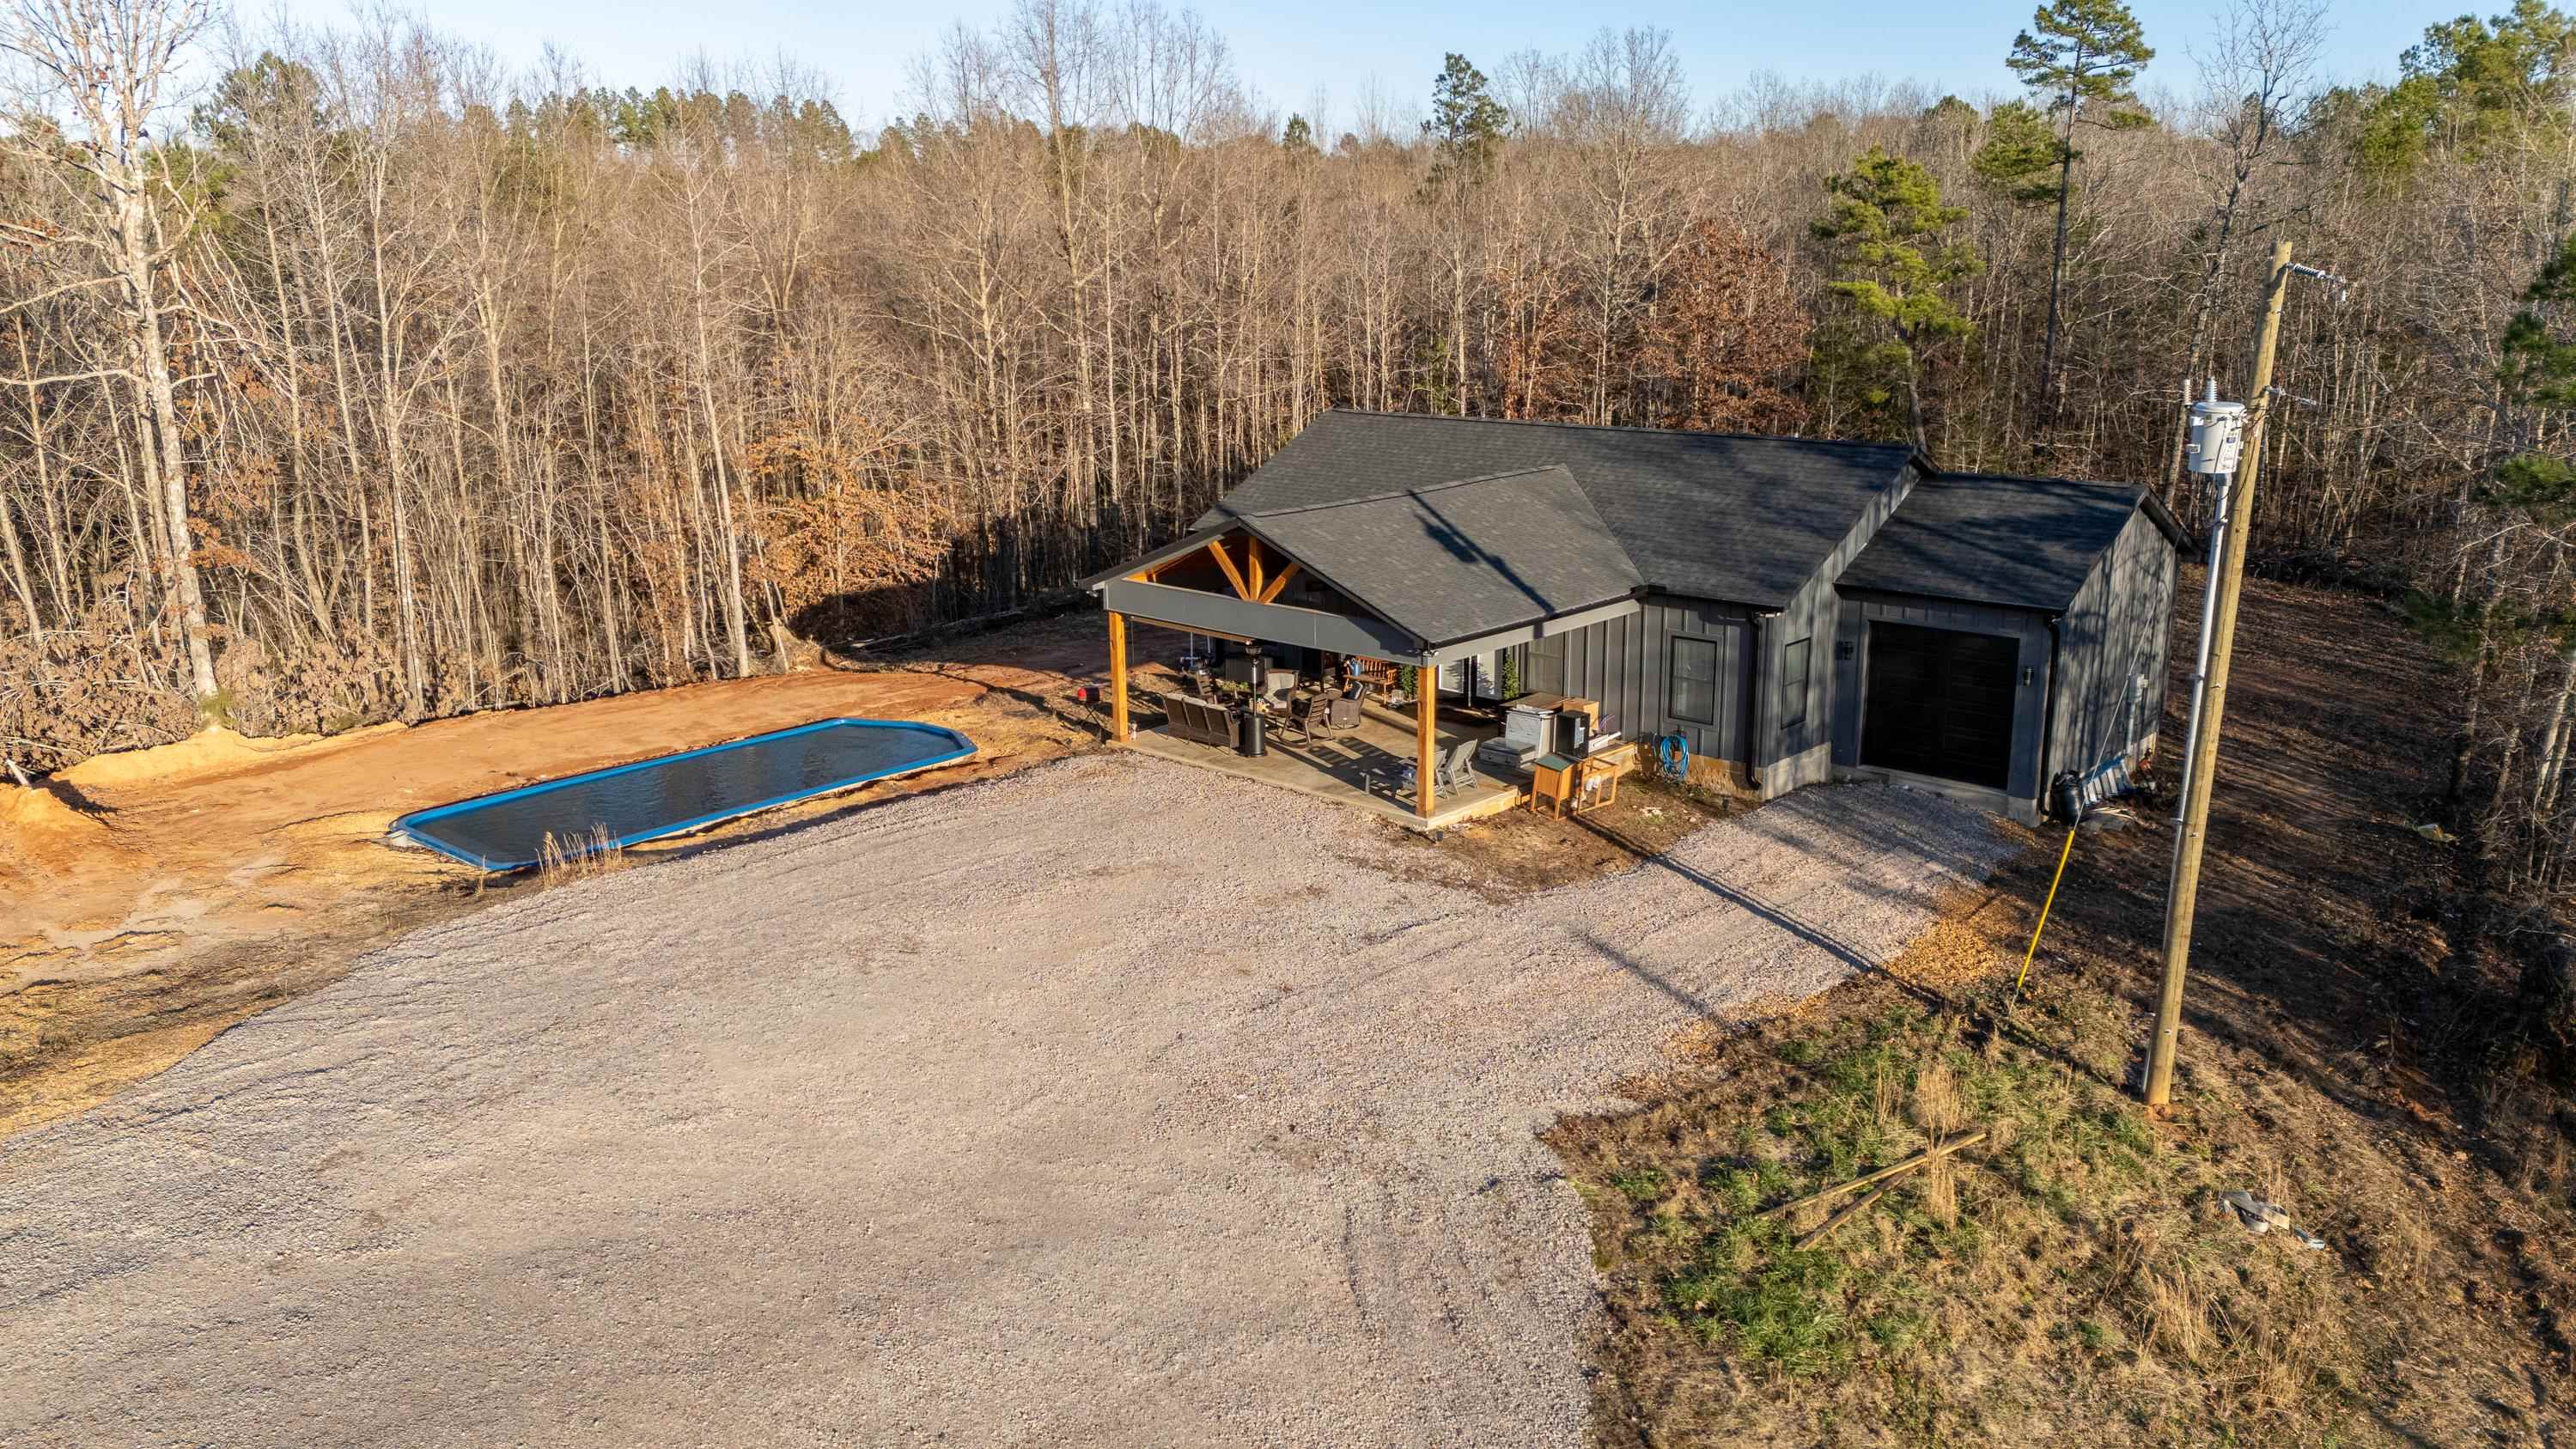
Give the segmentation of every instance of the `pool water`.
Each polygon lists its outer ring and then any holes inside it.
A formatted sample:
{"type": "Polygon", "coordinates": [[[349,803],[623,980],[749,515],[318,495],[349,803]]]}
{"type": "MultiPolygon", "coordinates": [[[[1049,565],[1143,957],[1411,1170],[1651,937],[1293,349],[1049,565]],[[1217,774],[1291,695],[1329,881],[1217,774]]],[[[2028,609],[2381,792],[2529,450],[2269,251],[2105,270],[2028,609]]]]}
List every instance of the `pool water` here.
{"type": "Polygon", "coordinates": [[[603,770],[587,772],[412,813],[395,820],[393,831],[485,871],[514,871],[538,865],[550,834],[567,854],[577,854],[604,832],[618,847],[662,837],[893,775],[965,758],[977,750],[971,739],[951,729],[914,722],[838,718],[603,770]]]}

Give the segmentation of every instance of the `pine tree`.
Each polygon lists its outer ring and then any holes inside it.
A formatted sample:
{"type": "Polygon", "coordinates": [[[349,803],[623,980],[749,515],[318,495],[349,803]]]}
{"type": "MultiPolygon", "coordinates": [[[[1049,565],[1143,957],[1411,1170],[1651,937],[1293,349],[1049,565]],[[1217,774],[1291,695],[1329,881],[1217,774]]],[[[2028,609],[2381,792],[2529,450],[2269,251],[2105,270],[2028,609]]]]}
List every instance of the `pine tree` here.
{"type": "Polygon", "coordinates": [[[2381,180],[2400,178],[2416,170],[2444,142],[2473,157],[2533,132],[2564,131],[2570,106],[2576,106],[2576,20],[2539,0],[2517,0],[2511,10],[2485,21],[2469,15],[2428,26],[2421,42],[2402,52],[2398,84],[2333,93],[2333,104],[2358,108],[2360,125],[2354,148],[2365,169],[2381,180]]]}
{"type": "Polygon", "coordinates": [[[1899,386],[1903,390],[1909,438],[1919,451],[1928,447],[1919,383],[1921,350],[1940,339],[1965,337],[1973,327],[1944,289],[1982,270],[1982,262],[1966,243],[1945,241],[1942,234],[1968,214],[1966,208],[1944,204],[1937,181],[1920,165],[1875,147],[1825,184],[1832,199],[1825,215],[1812,224],[1813,235],[1833,245],[1837,275],[1829,289],[1886,326],[1887,337],[1852,360],[1879,378],[1870,395],[1872,403],[1886,403],[1899,386]]]}
{"type": "Polygon", "coordinates": [[[1447,209],[1447,260],[1452,282],[1451,362],[1454,410],[1463,417],[1468,411],[1467,284],[1471,202],[1495,169],[1506,135],[1510,113],[1489,94],[1487,78],[1461,55],[1449,53],[1434,86],[1432,115],[1423,122],[1423,132],[1435,142],[1432,164],[1422,188],[1423,200],[1447,209]]]}
{"type": "MultiPolygon", "coordinates": [[[[2477,542],[2460,550],[2460,569],[2447,596],[2419,589],[2404,604],[2412,627],[2458,664],[2468,680],[2454,734],[2445,805],[2464,823],[2472,766],[2505,660],[2521,647],[2540,642],[2555,656],[2562,680],[2541,749],[2529,809],[2533,821],[2549,810],[2558,794],[2571,718],[2576,718],[2576,609],[2566,591],[2565,532],[2576,520],[2576,466],[2566,429],[2552,417],[2576,406],[2576,337],[2569,336],[2562,320],[2576,297],[2576,239],[2569,239],[2540,271],[2503,336],[2499,374],[2511,442],[2492,475],[2464,493],[2460,507],[2484,515],[2490,526],[2462,533],[2477,542]],[[2531,571],[2508,568],[2510,546],[2517,538],[2550,540],[2543,551],[2560,556],[2536,591],[2531,571]]],[[[2476,821],[2475,848],[2483,860],[2494,850],[2488,821],[2476,821]]]]}
{"type": "Polygon", "coordinates": [[[1447,54],[1442,73],[1435,79],[1432,116],[1423,122],[1423,132],[1434,140],[1434,161],[1425,185],[1430,194],[1453,197],[1482,184],[1491,174],[1504,140],[1509,117],[1507,110],[1489,94],[1487,78],[1461,54],[1447,54]]]}
{"type": "Polygon", "coordinates": [[[2027,102],[2015,101],[1997,105],[1985,123],[1985,139],[1972,156],[1971,167],[1979,179],[2017,203],[2032,204],[2050,201],[2059,195],[2059,185],[2047,173],[2060,167],[2062,148],[2045,114],[2027,102]]]}
{"type": "Polygon", "coordinates": [[[2502,344],[2501,376],[2517,433],[2516,451],[2500,466],[2488,502],[2541,517],[2550,527],[2576,520],[2576,439],[2569,435],[2564,418],[2576,407],[2576,334],[2563,321],[2576,307],[2576,238],[2568,238],[2526,291],[2525,305],[2508,326],[2502,344]]]}
{"type": "Polygon", "coordinates": [[[2041,381],[2043,417],[2054,418],[2059,406],[2058,352],[2062,327],[2062,295],[2073,165],[2080,155],[2073,143],[2077,125],[2088,124],[2109,129],[2130,129],[2150,122],[2129,87],[2155,52],[2145,44],[2138,21],[2121,0],[2056,0],[2035,13],[2032,28],[2017,35],[2005,62],[2058,118],[2060,130],[2056,138],[2057,210],[2041,381]]]}

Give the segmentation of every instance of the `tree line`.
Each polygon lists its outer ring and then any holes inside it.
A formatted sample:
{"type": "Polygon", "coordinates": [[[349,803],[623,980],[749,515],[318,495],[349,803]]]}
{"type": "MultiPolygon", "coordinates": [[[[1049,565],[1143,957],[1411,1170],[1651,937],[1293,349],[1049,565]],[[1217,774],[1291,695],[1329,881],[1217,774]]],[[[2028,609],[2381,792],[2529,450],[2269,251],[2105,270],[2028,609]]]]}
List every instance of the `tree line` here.
{"type": "Polygon", "coordinates": [[[1330,116],[1267,107],[1207,24],[1148,0],[1027,0],[992,28],[958,28],[915,64],[900,123],[855,131],[815,74],[700,70],[657,90],[602,88],[565,58],[517,75],[461,40],[399,20],[247,31],[203,0],[7,0],[0,28],[14,86],[0,162],[0,747],[28,770],[184,733],[209,716],[272,732],[570,699],[780,667],[800,650],[1016,606],[1174,532],[1328,406],[1915,440],[1942,466],[2144,482],[2197,527],[2205,493],[2180,467],[2184,406],[2200,376],[2239,396],[2272,234],[2353,285],[2296,299],[2285,333],[2256,535],[2267,565],[2403,591],[2464,659],[2456,801],[2521,880],[2557,881],[2570,700],[2559,472],[2565,465],[2570,193],[2576,167],[2570,20],[2538,0],[2429,29],[2386,84],[2322,76],[2318,0],[2220,0],[2189,48],[2145,33],[2117,0],[2056,0],[1994,46],[2020,87],[1966,99],[1863,78],[1695,96],[1664,31],[1606,31],[1575,54],[1453,55],[1414,97],[1369,87],[1330,116]]]}

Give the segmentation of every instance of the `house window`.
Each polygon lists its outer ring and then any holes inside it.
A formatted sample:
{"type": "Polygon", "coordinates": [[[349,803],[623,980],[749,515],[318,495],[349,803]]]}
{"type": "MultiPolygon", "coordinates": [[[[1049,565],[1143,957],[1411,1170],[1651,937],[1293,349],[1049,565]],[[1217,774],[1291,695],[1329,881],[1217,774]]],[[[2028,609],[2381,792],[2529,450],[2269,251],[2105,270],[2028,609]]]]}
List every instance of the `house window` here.
{"type": "Polygon", "coordinates": [[[1787,701],[1784,728],[1796,727],[1804,723],[1808,715],[1811,639],[1801,639],[1789,643],[1786,648],[1783,672],[1787,701]]]}
{"type": "Polygon", "coordinates": [[[1717,643],[1706,639],[1678,637],[1672,638],[1668,682],[1668,712],[1675,717],[1703,724],[1715,724],[1716,706],[1717,643]]]}

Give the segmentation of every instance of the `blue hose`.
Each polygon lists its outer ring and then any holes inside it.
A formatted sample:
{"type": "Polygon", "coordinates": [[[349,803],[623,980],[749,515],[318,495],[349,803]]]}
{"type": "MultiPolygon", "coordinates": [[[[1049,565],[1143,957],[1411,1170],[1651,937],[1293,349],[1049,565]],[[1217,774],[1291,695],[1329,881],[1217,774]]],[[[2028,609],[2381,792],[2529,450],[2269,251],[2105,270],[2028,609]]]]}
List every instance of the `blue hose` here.
{"type": "Polygon", "coordinates": [[[1689,776],[1690,750],[1686,737],[1678,733],[1659,736],[1656,741],[1657,756],[1661,768],[1668,777],[1678,780],[1687,780],[1689,776]]]}

